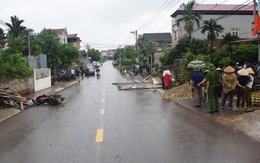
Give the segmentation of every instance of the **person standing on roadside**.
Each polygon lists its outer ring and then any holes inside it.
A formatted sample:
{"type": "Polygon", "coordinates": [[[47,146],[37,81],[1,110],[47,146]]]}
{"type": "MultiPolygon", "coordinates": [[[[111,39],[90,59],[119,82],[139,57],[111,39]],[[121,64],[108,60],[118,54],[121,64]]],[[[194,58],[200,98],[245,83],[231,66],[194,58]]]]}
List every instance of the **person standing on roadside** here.
{"type": "Polygon", "coordinates": [[[245,105],[246,95],[247,88],[246,85],[249,81],[250,82],[249,74],[247,70],[243,68],[236,73],[238,73],[237,82],[237,97],[236,108],[235,106],[233,110],[237,110],[239,109],[241,98],[242,100],[242,102],[241,105],[243,109],[245,105]]]}
{"type": "MultiPolygon", "coordinates": [[[[203,102],[206,103],[207,101],[207,93],[205,93],[206,85],[205,83],[202,84],[203,92],[203,102]]],[[[207,74],[209,71],[210,70],[205,70],[203,74],[204,74],[204,80],[206,78],[207,74]]]]}
{"type": "Polygon", "coordinates": [[[253,75],[255,74],[252,68],[251,67],[246,69],[248,71],[250,80],[246,85],[247,89],[246,98],[246,106],[249,108],[247,109],[252,108],[252,100],[251,96],[254,79],[253,75]]]}
{"type": "Polygon", "coordinates": [[[195,101],[194,99],[195,105],[192,107],[201,107],[202,97],[203,97],[202,94],[202,87],[197,85],[199,84],[199,83],[203,81],[204,77],[203,73],[199,71],[201,70],[198,68],[194,68],[194,70],[193,68],[194,72],[191,79],[191,84],[194,88],[194,93],[195,101]]]}
{"type": "Polygon", "coordinates": [[[224,73],[222,82],[223,86],[223,98],[221,106],[221,109],[224,109],[225,104],[228,97],[229,95],[229,105],[228,109],[231,110],[232,108],[233,99],[235,92],[236,85],[237,81],[237,77],[234,72],[235,72],[235,69],[233,67],[229,66],[228,66],[224,69],[224,73]]]}
{"type": "Polygon", "coordinates": [[[219,112],[218,93],[217,95],[216,90],[216,85],[219,80],[219,74],[220,73],[216,72],[214,64],[210,63],[208,67],[209,71],[206,77],[206,79],[199,83],[198,86],[199,86],[205,82],[206,80],[206,87],[205,92],[208,93],[208,98],[210,107],[210,111],[207,111],[207,113],[211,113],[212,114],[216,112],[219,112]]]}
{"type": "Polygon", "coordinates": [[[171,81],[170,79],[171,75],[171,73],[165,66],[165,68],[162,75],[163,81],[164,89],[169,89],[171,81]]]}
{"type": "Polygon", "coordinates": [[[79,78],[80,72],[80,70],[77,64],[75,67],[75,72],[76,80],[77,84],[80,84],[80,80],[79,78]]]}

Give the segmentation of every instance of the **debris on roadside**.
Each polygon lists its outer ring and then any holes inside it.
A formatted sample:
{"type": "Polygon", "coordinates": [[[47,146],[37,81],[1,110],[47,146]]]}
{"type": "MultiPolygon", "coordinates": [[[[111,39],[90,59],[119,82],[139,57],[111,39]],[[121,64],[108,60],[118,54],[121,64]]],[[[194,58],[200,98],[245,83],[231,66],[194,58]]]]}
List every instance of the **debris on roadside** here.
{"type": "Polygon", "coordinates": [[[177,87],[173,87],[170,89],[166,90],[162,93],[160,95],[163,99],[170,100],[174,101],[182,99],[191,99],[192,94],[191,93],[191,88],[189,83],[184,83],[184,84],[176,86],[177,87]]]}
{"type": "Polygon", "coordinates": [[[34,104],[28,101],[31,99],[27,99],[16,92],[10,89],[8,88],[10,87],[3,87],[5,88],[0,88],[0,108],[17,108],[21,110],[23,110],[33,105],[34,104]]]}

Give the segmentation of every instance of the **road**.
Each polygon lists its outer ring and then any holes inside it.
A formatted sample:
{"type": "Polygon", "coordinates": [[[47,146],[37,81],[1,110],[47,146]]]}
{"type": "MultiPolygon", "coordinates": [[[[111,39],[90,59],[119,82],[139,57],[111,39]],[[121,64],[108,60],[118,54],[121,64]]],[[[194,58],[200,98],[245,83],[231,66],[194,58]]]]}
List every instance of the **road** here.
{"type": "Polygon", "coordinates": [[[166,101],[151,91],[144,89],[120,91],[111,83],[129,82],[121,77],[118,71],[112,65],[112,61],[107,61],[101,68],[101,80],[94,77],[84,78],[79,85],[74,85],[60,93],[67,98],[61,105],[55,106],[43,105],[30,108],[0,124],[0,163],[43,163],[47,162],[58,163],[120,163],[171,163],[184,162],[217,163],[222,162],[233,163],[253,163],[260,162],[260,156],[259,154],[260,144],[238,133],[232,131],[211,120],[207,117],[187,109],[181,108],[170,101],[166,101]]]}

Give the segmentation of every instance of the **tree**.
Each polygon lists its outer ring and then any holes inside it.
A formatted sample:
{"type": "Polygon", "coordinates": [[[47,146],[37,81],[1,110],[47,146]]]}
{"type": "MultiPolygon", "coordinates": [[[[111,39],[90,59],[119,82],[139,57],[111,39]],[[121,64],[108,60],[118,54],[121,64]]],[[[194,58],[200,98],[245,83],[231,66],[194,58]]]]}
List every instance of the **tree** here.
{"type": "Polygon", "coordinates": [[[236,35],[231,35],[230,31],[229,33],[227,33],[224,35],[222,35],[222,39],[219,45],[220,49],[223,45],[227,45],[227,50],[229,54],[229,58],[232,54],[233,49],[231,44],[227,44],[230,42],[237,40],[239,40],[239,37],[236,35]]]}
{"type": "Polygon", "coordinates": [[[32,69],[28,68],[26,64],[25,65],[26,60],[27,59],[23,57],[21,53],[18,53],[10,55],[5,50],[1,50],[3,51],[0,51],[0,67],[1,67],[0,71],[0,75],[1,77],[14,78],[18,78],[27,77],[31,75],[32,71],[32,69]]]}
{"type": "Polygon", "coordinates": [[[191,0],[193,1],[189,1],[187,5],[183,4],[184,8],[184,10],[182,16],[176,20],[177,26],[180,26],[180,23],[183,22],[185,23],[184,28],[188,35],[189,40],[191,43],[191,35],[194,29],[194,25],[196,24],[199,28],[200,26],[200,22],[202,18],[202,16],[198,13],[193,11],[193,7],[194,8],[196,4],[195,0],[191,0]]]}
{"type": "Polygon", "coordinates": [[[213,42],[216,37],[220,35],[218,34],[221,33],[224,29],[225,28],[221,25],[217,24],[217,21],[213,18],[208,19],[210,20],[205,20],[204,19],[202,28],[201,33],[204,34],[207,32],[207,37],[209,41],[210,39],[211,51],[211,61],[213,61],[213,42]]]}
{"type": "Polygon", "coordinates": [[[147,58],[148,54],[151,54],[155,52],[158,46],[158,43],[150,40],[144,35],[144,36],[138,39],[138,43],[139,49],[138,53],[139,55],[139,60],[140,64],[145,64],[146,61],[147,63],[147,58]]]}
{"type": "Polygon", "coordinates": [[[4,30],[1,28],[0,29],[0,40],[5,40],[6,38],[4,30]]]}
{"type": "Polygon", "coordinates": [[[94,61],[99,61],[101,58],[101,53],[97,50],[93,48],[92,48],[87,51],[89,52],[87,52],[89,57],[91,57],[91,60],[94,61]]]}
{"type": "Polygon", "coordinates": [[[11,25],[10,23],[6,23],[6,25],[10,28],[9,33],[10,34],[11,34],[15,37],[13,38],[17,38],[21,32],[22,32],[27,28],[21,25],[24,21],[25,20],[21,20],[15,15],[16,16],[11,16],[11,25]]]}

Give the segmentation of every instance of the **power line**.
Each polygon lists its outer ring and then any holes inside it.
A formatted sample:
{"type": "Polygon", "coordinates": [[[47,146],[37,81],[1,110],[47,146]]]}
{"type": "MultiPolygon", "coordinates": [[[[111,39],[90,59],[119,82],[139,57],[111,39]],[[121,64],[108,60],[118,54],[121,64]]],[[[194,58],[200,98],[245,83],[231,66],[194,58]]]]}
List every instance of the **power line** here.
{"type": "Polygon", "coordinates": [[[168,5],[163,8],[165,10],[161,10],[160,13],[157,14],[157,17],[150,21],[145,25],[141,28],[139,30],[147,28],[149,26],[155,22],[160,18],[167,12],[177,4],[180,0],[179,0],[175,3],[174,4],[175,1],[176,0],[172,1],[171,1],[167,4],[168,5]]]}
{"type": "Polygon", "coordinates": [[[149,22],[157,13],[158,11],[159,13],[159,11],[165,4],[168,0],[166,0],[160,8],[147,20],[145,21],[147,22],[143,23],[140,27],[136,28],[138,29],[140,28],[149,22]]]}

